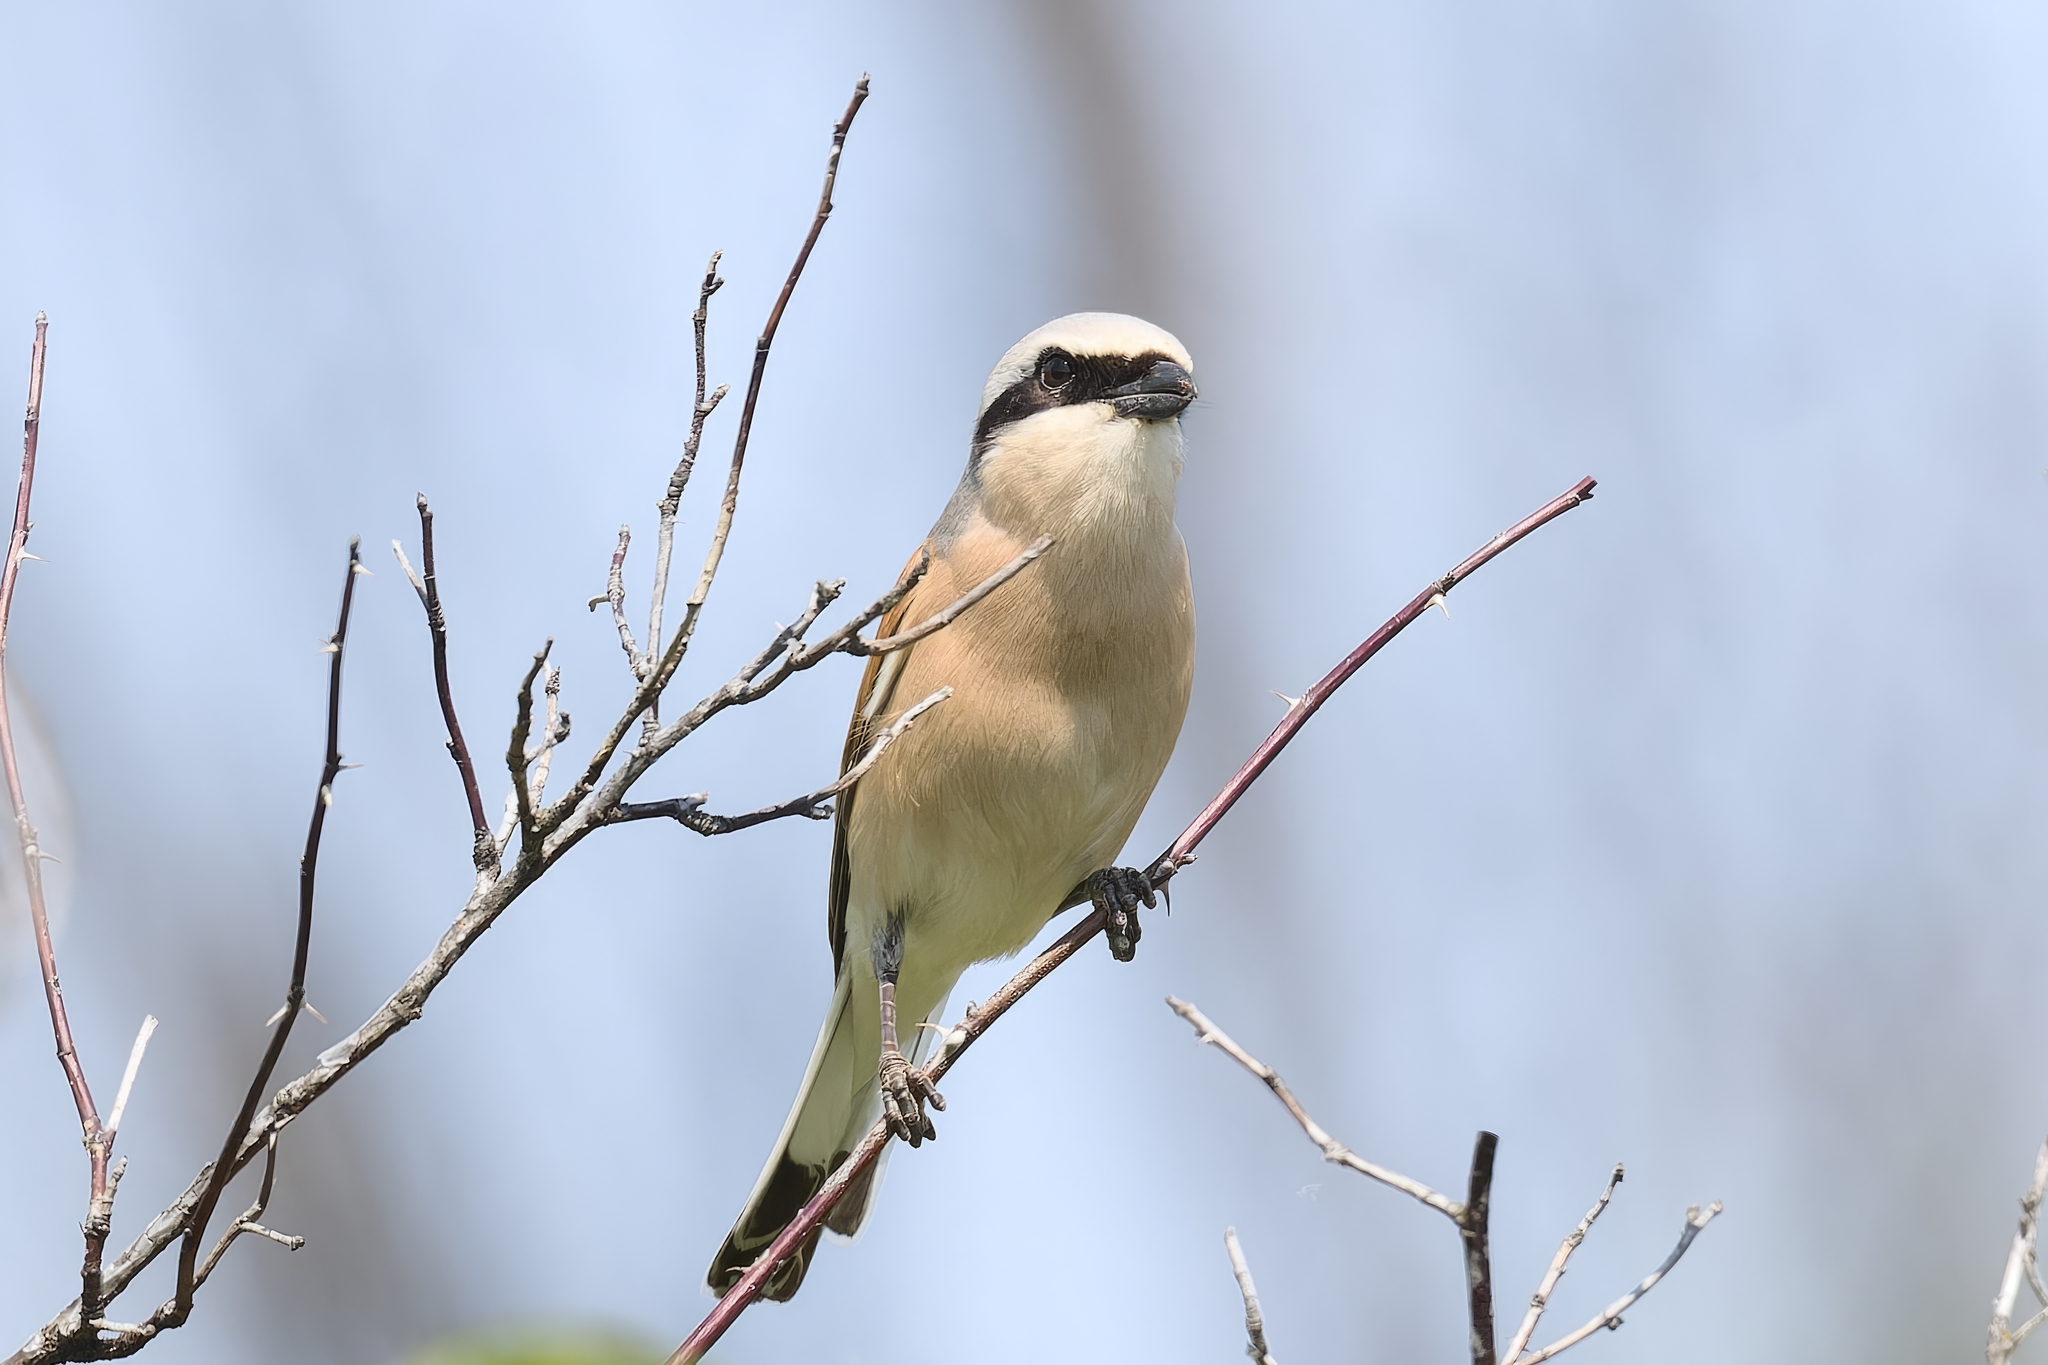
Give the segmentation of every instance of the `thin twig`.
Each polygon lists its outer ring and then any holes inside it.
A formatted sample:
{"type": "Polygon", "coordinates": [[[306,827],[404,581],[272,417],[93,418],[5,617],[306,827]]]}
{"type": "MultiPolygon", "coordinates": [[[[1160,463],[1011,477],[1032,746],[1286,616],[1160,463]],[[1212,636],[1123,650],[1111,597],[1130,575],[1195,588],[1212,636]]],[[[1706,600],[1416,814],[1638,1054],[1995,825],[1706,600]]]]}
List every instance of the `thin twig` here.
{"type": "Polygon", "coordinates": [[[531,802],[538,808],[543,800],[554,749],[570,734],[569,716],[560,708],[561,670],[560,665],[551,665],[547,671],[544,687],[545,704],[541,740],[530,757],[533,765],[530,783],[531,802]]]}
{"type": "Polygon", "coordinates": [[[1593,1224],[1608,1205],[1617,1186],[1624,1179],[1624,1165],[1617,1162],[1609,1179],[1595,1203],[1561,1245],[1534,1295],[1519,1327],[1502,1358],[1504,1365],[1514,1365],[1528,1344],[1555,1288],[1565,1271],[1570,1257],[1583,1242],[1593,1224]]]}
{"type": "Polygon", "coordinates": [[[1278,1365],[1270,1352],[1265,1338],[1263,1316],[1250,1270],[1233,1227],[1226,1229],[1225,1243],[1244,1305],[1247,1340],[1246,1355],[1259,1365],[1278,1365]]]}
{"type": "Polygon", "coordinates": [[[644,681],[653,664],[651,654],[642,654],[635,642],[624,610],[625,596],[623,570],[631,539],[630,526],[621,524],[618,542],[610,563],[607,579],[607,590],[604,595],[590,599],[588,605],[593,612],[600,603],[609,603],[614,623],[631,672],[635,678],[644,681]]]}
{"type": "Polygon", "coordinates": [[[117,1091],[114,1103],[105,1123],[105,1142],[111,1150],[125,1114],[125,1110],[149,1042],[159,1022],[155,1016],[148,1015],[139,1029],[117,1091]]]}
{"type": "Polygon", "coordinates": [[[333,800],[333,785],[342,769],[339,730],[345,648],[356,580],[361,570],[358,541],[351,541],[336,629],[326,646],[331,653],[326,722],[326,753],[301,859],[297,933],[284,1011],[216,1159],[211,1176],[184,1225],[175,1297],[161,1328],[179,1327],[189,1316],[196,1287],[197,1258],[211,1216],[224,1189],[238,1167],[236,1161],[258,1109],[266,1097],[271,1075],[305,1002],[305,981],[310,954],[318,860],[325,818],[333,800]]]}
{"type": "Polygon", "coordinates": [[[81,1275],[82,1302],[96,1311],[101,1297],[101,1267],[108,1225],[101,1212],[112,1208],[107,1169],[110,1148],[70,1028],[54,951],[42,875],[43,851],[29,813],[19,772],[6,687],[6,659],[13,598],[31,527],[30,512],[38,446],[40,409],[46,356],[47,316],[37,313],[24,422],[23,456],[12,529],[4,568],[0,568],[0,765],[4,770],[20,850],[33,934],[58,1057],[71,1090],[89,1160],[90,1190],[81,1275]]]}
{"type": "MultiPolygon", "coordinates": [[[[1215,1044],[1269,1086],[1328,1158],[1397,1188],[1449,1217],[1461,1232],[1467,1275],[1471,1357],[1476,1365],[1494,1365],[1493,1331],[1494,1323],[1488,1243],[1488,1212],[1497,1136],[1484,1130],[1476,1136],[1466,1202],[1454,1203],[1424,1186],[1356,1159],[1314,1124],[1268,1066],[1253,1058],[1190,1004],[1168,996],[1168,1004],[1197,1030],[1198,1042],[1215,1044]]],[[[1576,1344],[1600,1328],[1619,1328],[1622,1314],[1672,1269],[1697,1235],[1724,1207],[1717,1200],[1703,1214],[1697,1206],[1688,1209],[1686,1226],[1675,1249],[1653,1273],[1590,1322],[1539,1351],[1519,1356],[1569,1257],[1606,1204],[1622,1174],[1618,1165],[1605,1193],[1557,1254],[1505,1359],[1507,1365],[1537,1365],[1576,1344]]]]}
{"type": "Polygon", "coordinates": [[[684,618],[677,631],[686,648],[720,565],[733,520],[745,456],[770,351],[781,320],[811,254],[833,210],[832,197],[840,155],[854,119],[868,95],[868,77],[863,74],[846,109],[835,126],[823,186],[814,219],[757,341],[754,360],[740,415],[723,499],[698,583],[686,603],[684,618]]]}
{"type": "Polygon", "coordinates": [[[551,638],[535,655],[518,691],[515,721],[511,731],[506,760],[511,780],[522,845],[522,859],[537,850],[539,834],[534,815],[529,769],[533,759],[527,748],[532,722],[534,682],[545,665],[552,646],[551,638]]]}
{"type": "Polygon", "coordinates": [[[268,1136],[265,1146],[265,1166],[256,1197],[249,1208],[230,1226],[209,1254],[195,1276],[195,1288],[203,1284],[234,1242],[244,1233],[254,1233],[296,1251],[304,1245],[305,1238],[280,1234],[256,1222],[266,1209],[274,1187],[278,1134],[274,1130],[268,1136]]]}
{"type": "Polygon", "coordinates": [[[417,508],[421,526],[423,577],[414,574],[399,542],[393,541],[394,552],[420,597],[429,624],[437,694],[448,735],[447,748],[458,769],[472,822],[473,836],[472,857],[480,877],[496,867],[498,851],[486,813],[474,764],[464,739],[454,703],[448,662],[446,618],[438,591],[433,533],[433,513],[424,493],[417,497],[417,508]]]}
{"type": "MultiPolygon", "coordinates": [[[[736,512],[738,492],[753,421],[772,344],[780,322],[833,208],[831,198],[841,153],[852,121],[869,93],[865,74],[834,130],[820,202],[808,232],[757,341],[755,357],[738,425],[724,496],[699,581],[686,603],[683,621],[668,644],[659,648],[650,639],[648,655],[658,661],[640,684],[626,713],[596,750],[578,781],[540,820],[542,833],[554,831],[597,785],[632,724],[650,716],[694,637],[697,620],[717,573],[736,512]]],[[[648,723],[640,747],[643,753],[653,748],[663,732],[648,723]]],[[[714,286],[700,294],[700,309],[709,296],[714,286]]],[[[679,468],[678,475],[686,484],[689,471],[679,468]]],[[[672,477],[671,485],[680,499],[681,488],[672,477]]],[[[665,595],[667,579],[663,572],[660,592],[665,595]]],[[[693,468],[695,450],[687,452],[693,468]]],[[[698,404],[708,417],[710,406],[698,404]]],[[[675,734],[668,747],[683,736],[675,734]]]]}
{"type": "Polygon", "coordinates": [[[1599,1315],[1571,1333],[1548,1346],[1522,1357],[1519,1365],[1538,1365],[1575,1345],[1601,1328],[1616,1329],[1622,1324],[1622,1314],[1661,1280],[1676,1264],[1702,1229],[1723,1211],[1723,1205],[1717,1200],[1703,1212],[1696,1206],[1687,1210],[1685,1226],[1675,1247],[1660,1266],[1625,1295],[1611,1304],[1599,1315]]]}
{"type": "Polygon", "coordinates": [[[1246,1051],[1205,1016],[1195,1005],[1169,995],[1165,998],[1170,1008],[1195,1028],[1198,1043],[1215,1045],[1268,1086],[1327,1160],[1345,1166],[1404,1193],[1457,1222],[1463,1216],[1466,1206],[1415,1180],[1361,1158],[1327,1132],[1305,1110],[1275,1071],[1246,1051]]]}
{"type": "Polygon", "coordinates": [[[863,657],[887,654],[907,647],[944,628],[1023,568],[1051,548],[1053,541],[1050,536],[1041,536],[1006,565],[946,608],[912,628],[894,635],[869,641],[856,641],[845,647],[847,652],[863,657]]]}
{"type": "Polygon", "coordinates": [[[945,686],[906,710],[881,732],[861,758],[834,782],[811,793],[734,817],[703,811],[708,793],[645,803],[619,803],[610,823],[621,823],[653,818],[672,818],[705,837],[731,833],[777,819],[798,816],[816,820],[830,819],[833,812],[829,802],[850,789],[876,765],[883,753],[927,711],[952,696],[952,689],[945,686]]]}
{"type": "Polygon", "coordinates": [[[695,378],[691,422],[682,453],[658,508],[657,550],[650,596],[647,653],[650,658],[663,652],[661,641],[664,610],[677,515],[700,449],[705,422],[729,391],[723,384],[707,396],[706,338],[709,300],[725,283],[716,272],[723,251],[713,251],[700,284],[698,306],[692,317],[694,346],[695,378]]]}
{"type": "Polygon", "coordinates": [[[1986,1355],[1987,1365],[2003,1365],[2017,1346],[2048,1314],[2048,1299],[2044,1299],[2044,1310],[2015,1331],[2011,1326],[2022,1276],[2039,1286],[2035,1262],[2039,1208],[2048,1189],[2048,1139],[2044,1141],[2038,1153],[2032,1181],[2021,1201],[2020,1219],[2001,1280],[1988,1333],[1986,1355]]]}
{"type": "MultiPolygon", "coordinates": [[[[1332,694],[1395,636],[1486,563],[1539,528],[1592,498],[1597,481],[1589,477],[1499,534],[1426,588],[1364,641],[1323,678],[1303,693],[1228,783],[1170,847],[1146,871],[1155,886],[1161,885],[1189,861],[1191,852],[1332,694]]],[[[1066,903],[1075,906],[1088,898],[1085,887],[1077,887],[1066,903]]]]}

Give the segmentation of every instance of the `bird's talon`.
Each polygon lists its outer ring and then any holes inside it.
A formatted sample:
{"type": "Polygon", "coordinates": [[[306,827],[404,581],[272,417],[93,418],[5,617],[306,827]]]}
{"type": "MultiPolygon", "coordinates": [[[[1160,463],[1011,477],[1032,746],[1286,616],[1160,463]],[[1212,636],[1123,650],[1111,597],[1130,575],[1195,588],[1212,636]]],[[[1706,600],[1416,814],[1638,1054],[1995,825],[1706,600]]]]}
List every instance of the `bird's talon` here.
{"type": "Polygon", "coordinates": [[[891,1132],[916,1148],[923,1140],[936,1138],[935,1128],[923,1107],[928,1100],[936,1110],[944,1111],[945,1103],[934,1083],[922,1069],[912,1067],[900,1051],[891,1049],[884,1052],[880,1065],[879,1078],[885,1118],[891,1132]]]}
{"type": "Polygon", "coordinates": [[[1127,962],[1134,958],[1136,945],[1143,933],[1137,912],[1140,906],[1151,908],[1156,905],[1156,892],[1143,872],[1130,868],[1106,868],[1094,873],[1089,880],[1092,903],[1105,914],[1107,942],[1115,960],[1127,962]]]}

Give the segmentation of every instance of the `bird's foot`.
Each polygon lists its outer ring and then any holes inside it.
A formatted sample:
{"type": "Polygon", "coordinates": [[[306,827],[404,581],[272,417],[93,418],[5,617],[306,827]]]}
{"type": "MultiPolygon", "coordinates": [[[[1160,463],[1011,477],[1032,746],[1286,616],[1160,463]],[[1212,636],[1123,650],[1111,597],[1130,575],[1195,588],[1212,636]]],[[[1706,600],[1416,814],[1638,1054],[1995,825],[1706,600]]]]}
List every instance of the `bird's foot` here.
{"type": "Polygon", "coordinates": [[[945,1111],[945,1101],[924,1069],[912,1066],[900,1050],[889,1048],[882,1051],[879,1078],[884,1117],[892,1134],[901,1137],[913,1147],[919,1146],[923,1140],[936,1138],[935,1128],[923,1107],[927,1099],[935,1110],[945,1111]]]}
{"type": "Polygon", "coordinates": [[[1113,957],[1120,962],[1132,961],[1142,931],[1138,915],[1138,907],[1153,908],[1158,904],[1155,889],[1144,872],[1131,868],[1104,868],[1090,875],[1088,883],[1092,904],[1106,915],[1106,938],[1113,957]]]}

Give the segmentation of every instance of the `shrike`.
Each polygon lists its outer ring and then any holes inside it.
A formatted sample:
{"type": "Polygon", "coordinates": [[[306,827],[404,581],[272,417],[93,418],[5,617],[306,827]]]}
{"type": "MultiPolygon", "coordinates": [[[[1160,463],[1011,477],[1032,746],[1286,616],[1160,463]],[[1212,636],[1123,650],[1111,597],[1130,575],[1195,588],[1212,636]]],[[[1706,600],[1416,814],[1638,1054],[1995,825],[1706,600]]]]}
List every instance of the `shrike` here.
{"type": "MultiPolygon", "coordinates": [[[[1111,867],[1165,767],[1184,719],[1191,685],[1195,623],[1185,549],[1173,518],[1183,441],[1179,416],[1195,396],[1190,357],[1173,335],[1130,315],[1082,312],[1047,323],[1012,347],[986,381],[965,474],[925,543],[930,570],[879,628],[886,635],[927,619],[1046,534],[1055,542],[1040,560],[937,635],[867,663],[844,752],[849,766],[900,712],[943,686],[953,694],[909,731],[837,806],[827,916],[836,988],[796,1100],[750,1199],[707,1273],[712,1291],[723,1295],[792,1219],[880,1115],[913,1146],[936,1134],[923,1104],[945,1105],[918,1066],[929,1031],[915,1026],[906,1057],[897,1018],[934,1023],[965,967],[1025,948],[1079,882],[1110,915],[1110,950],[1128,961],[1138,937],[1137,906],[1154,902],[1142,873],[1111,867]]],[[[873,1167],[826,1220],[830,1231],[851,1237],[863,1224],[875,1190],[873,1167]]],[[[766,1298],[793,1297],[817,1244],[815,1232],[767,1283],[766,1298]]]]}

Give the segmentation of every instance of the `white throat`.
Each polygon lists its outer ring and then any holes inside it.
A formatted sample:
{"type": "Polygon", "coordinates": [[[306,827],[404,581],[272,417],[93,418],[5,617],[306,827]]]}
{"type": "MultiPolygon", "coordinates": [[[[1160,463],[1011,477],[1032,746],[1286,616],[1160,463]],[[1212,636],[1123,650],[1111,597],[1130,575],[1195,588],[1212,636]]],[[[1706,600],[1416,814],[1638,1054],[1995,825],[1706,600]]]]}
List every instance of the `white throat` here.
{"type": "Polygon", "coordinates": [[[1122,538],[1155,534],[1171,536],[1176,489],[1183,463],[1183,437],[1179,420],[1159,422],[1115,417],[1107,404],[1091,403],[1043,411],[1002,431],[982,454],[975,473],[981,512],[990,522],[1022,534],[1048,534],[1061,541],[1107,534],[1122,538]]]}

